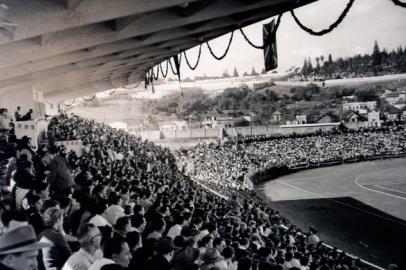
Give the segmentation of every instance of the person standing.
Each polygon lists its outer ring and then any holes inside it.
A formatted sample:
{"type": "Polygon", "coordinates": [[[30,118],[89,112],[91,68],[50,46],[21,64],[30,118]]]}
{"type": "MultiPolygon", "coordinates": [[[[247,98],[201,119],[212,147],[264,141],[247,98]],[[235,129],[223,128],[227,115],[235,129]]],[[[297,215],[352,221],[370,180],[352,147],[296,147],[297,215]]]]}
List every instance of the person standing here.
{"type": "Polygon", "coordinates": [[[55,197],[66,195],[68,195],[72,192],[72,188],[74,185],[74,180],[67,163],[65,158],[59,155],[58,147],[52,145],[49,150],[51,156],[53,157],[49,166],[50,173],[47,177],[47,181],[49,185],[50,191],[53,195],[55,197]]]}
{"type": "Polygon", "coordinates": [[[14,111],[15,121],[21,121],[21,107],[19,106],[17,106],[17,108],[15,112],[14,111]]]}

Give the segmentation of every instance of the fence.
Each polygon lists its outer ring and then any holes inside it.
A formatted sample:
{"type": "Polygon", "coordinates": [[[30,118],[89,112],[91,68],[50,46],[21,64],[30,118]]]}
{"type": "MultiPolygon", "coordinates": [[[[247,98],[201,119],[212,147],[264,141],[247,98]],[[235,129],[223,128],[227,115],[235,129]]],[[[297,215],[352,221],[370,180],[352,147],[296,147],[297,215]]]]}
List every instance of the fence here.
{"type": "Polygon", "coordinates": [[[397,158],[406,157],[406,152],[402,153],[394,154],[384,154],[372,156],[364,157],[355,157],[350,159],[346,159],[330,161],[314,163],[307,163],[309,164],[289,168],[286,166],[278,166],[266,168],[263,170],[255,173],[250,176],[250,181],[254,184],[259,184],[269,180],[274,179],[281,176],[297,172],[302,170],[311,169],[322,167],[327,167],[332,166],[349,163],[353,163],[365,161],[380,160],[393,158],[397,158]]]}

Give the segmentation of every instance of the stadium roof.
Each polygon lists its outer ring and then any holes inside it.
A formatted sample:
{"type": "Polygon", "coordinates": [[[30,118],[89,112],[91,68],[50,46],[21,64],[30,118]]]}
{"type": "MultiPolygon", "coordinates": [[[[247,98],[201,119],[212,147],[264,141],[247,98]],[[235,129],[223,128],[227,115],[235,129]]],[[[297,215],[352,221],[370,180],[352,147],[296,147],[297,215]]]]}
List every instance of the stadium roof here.
{"type": "Polygon", "coordinates": [[[43,92],[45,98],[59,101],[136,83],[143,80],[145,72],[155,65],[180,52],[232,31],[317,0],[150,0],[2,0],[0,7],[0,94],[23,89],[31,90],[32,86],[43,92]]]}

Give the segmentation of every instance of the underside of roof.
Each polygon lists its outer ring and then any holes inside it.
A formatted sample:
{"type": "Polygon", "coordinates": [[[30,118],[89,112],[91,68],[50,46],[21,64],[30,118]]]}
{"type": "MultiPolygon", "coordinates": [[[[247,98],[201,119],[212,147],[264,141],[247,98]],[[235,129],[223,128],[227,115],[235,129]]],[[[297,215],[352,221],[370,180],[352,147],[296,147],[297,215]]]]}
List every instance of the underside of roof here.
{"type": "Polygon", "coordinates": [[[43,92],[45,98],[61,101],[139,82],[144,79],[145,72],[166,59],[190,48],[240,28],[315,1],[314,0],[132,0],[2,0],[3,8],[0,14],[0,94],[23,89],[31,90],[32,86],[43,92]]]}

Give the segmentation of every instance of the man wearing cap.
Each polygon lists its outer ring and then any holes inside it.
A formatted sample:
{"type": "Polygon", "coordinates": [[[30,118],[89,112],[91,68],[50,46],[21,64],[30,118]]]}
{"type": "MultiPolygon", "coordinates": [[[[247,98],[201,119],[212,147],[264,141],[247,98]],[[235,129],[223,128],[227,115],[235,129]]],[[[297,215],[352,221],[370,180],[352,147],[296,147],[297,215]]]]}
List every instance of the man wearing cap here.
{"type": "Polygon", "coordinates": [[[148,265],[150,269],[171,270],[172,268],[170,262],[173,256],[174,249],[173,240],[169,237],[163,237],[159,239],[157,246],[157,254],[151,257],[151,258],[148,263],[148,265]]]}
{"type": "Polygon", "coordinates": [[[48,243],[37,242],[37,237],[34,230],[31,226],[23,226],[7,232],[0,236],[0,270],[36,270],[38,266],[37,258],[38,250],[50,246],[50,244],[48,243]]]}

